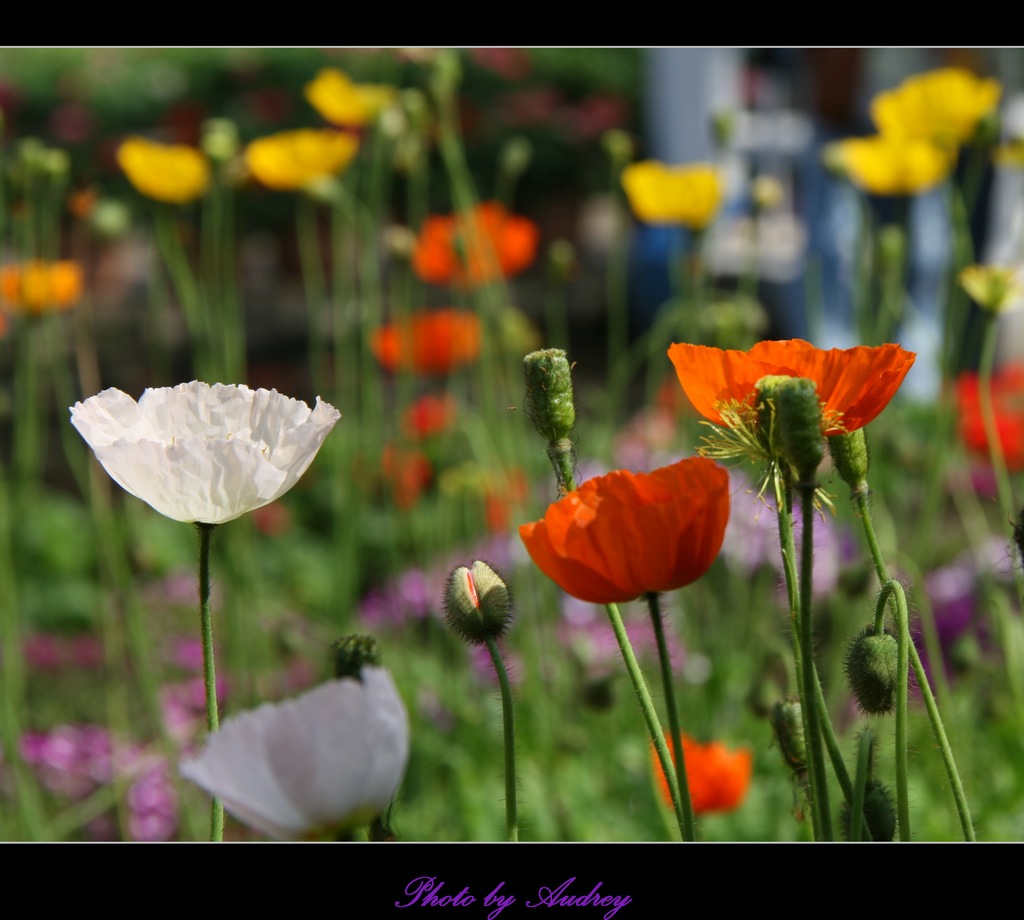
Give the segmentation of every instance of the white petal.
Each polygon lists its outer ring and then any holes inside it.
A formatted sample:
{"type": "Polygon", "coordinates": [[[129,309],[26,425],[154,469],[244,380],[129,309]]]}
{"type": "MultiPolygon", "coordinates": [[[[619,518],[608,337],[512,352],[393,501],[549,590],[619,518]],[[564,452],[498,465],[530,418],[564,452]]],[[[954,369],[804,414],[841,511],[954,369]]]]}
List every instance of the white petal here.
{"type": "Polygon", "coordinates": [[[223,801],[226,809],[233,815],[264,834],[279,839],[298,839],[308,827],[306,819],[283,794],[271,770],[266,753],[265,729],[267,719],[275,707],[265,704],[257,709],[225,721],[215,733],[211,735],[201,756],[182,762],[180,769],[183,776],[223,801]]]}

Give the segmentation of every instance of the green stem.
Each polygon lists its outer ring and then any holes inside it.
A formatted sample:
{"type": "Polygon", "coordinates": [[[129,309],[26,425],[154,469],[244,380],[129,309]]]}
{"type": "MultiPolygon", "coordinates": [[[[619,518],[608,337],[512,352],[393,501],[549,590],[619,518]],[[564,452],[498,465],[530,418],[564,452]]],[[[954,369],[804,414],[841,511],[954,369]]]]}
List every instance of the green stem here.
{"type": "Polygon", "coordinates": [[[506,668],[500,651],[494,639],[487,636],[486,644],[492,659],[501,690],[503,717],[504,749],[506,830],[507,840],[511,842],[518,842],[517,795],[515,747],[515,733],[513,709],[512,691],[506,668]]]}
{"type": "Polygon", "coordinates": [[[675,765],[675,772],[679,790],[684,822],[688,839],[696,840],[696,833],[692,803],[690,795],[678,711],[676,704],[671,663],[664,633],[663,623],[658,594],[649,592],[646,598],[653,625],[657,646],[675,765]]]}
{"type": "Polygon", "coordinates": [[[155,213],[155,226],[158,245],[185,317],[193,352],[193,364],[197,376],[209,382],[216,376],[215,369],[211,366],[209,318],[204,315],[201,293],[176,227],[170,206],[158,204],[155,213]]]}
{"type": "MultiPolygon", "coordinates": [[[[206,705],[207,728],[210,733],[217,732],[219,725],[216,685],[212,620],[210,604],[210,586],[209,563],[211,536],[216,525],[199,522],[196,525],[199,535],[199,580],[200,618],[203,652],[203,665],[206,705]]],[[[210,840],[215,842],[223,839],[224,814],[222,801],[215,797],[212,802],[211,811],[210,840]]]]}
{"type": "Polygon", "coordinates": [[[692,829],[688,829],[681,801],[680,792],[668,747],[651,698],[616,604],[610,603],[605,605],[606,609],[647,727],[664,775],[670,791],[681,836],[684,841],[693,841],[692,829]]]}
{"type": "MultiPolygon", "coordinates": [[[[939,747],[957,810],[965,840],[975,841],[975,834],[965,793],[928,679],[915,646],[911,642],[908,651],[935,738],[939,747]]],[[[876,538],[867,499],[867,490],[860,490],[853,493],[879,581],[884,584],[890,581],[876,538]]]]}
{"type": "MultiPolygon", "coordinates": [[[[775,485],[778,527],[780,536],[780,548],[783,564],[791,620],[790,627],[798,692],[801,700],[801,718],[803,723],[805,740],[810,737],[810,725],[807,712],[806,700],[808,695],[803,679],[803,654],[799,612],[800,601],[791,509],[791,490],[776,478],[775,485]]],[[[808,775],[813,835],[815,839],[821,839],[820,815],[809,771],[808,775]]]]}
{"type": "Polygon", "coordinates": [[[863,810],[866,784],[870,769],[873,740],[871,730],[866,728],[860,737],[858,754],[857,769],[852,800],[850,807],[850,826],[848,838],[850,842],[860,842],[863,820],[863,810]]]}
{"type": "Polygon", "coordinates": [[[297,210],[297,230],[300,260],[306,300],[310,370],[314,392],[326,392],[327,384],[325,373],[326,358],[324,342],[326,332],[322,328],[322,319],[325,315],[324,303],[326,298],[324,274],[318,237],[315,205],[311,198],[304,195],[299,199],[297,210]]]}
{"type": "Polygon", "coordinates": [[[809,732],[807,739],[812,798],[819,809],[821,840],[833,840],[829,799],[820,726],[825,714],[819,712],[817,696],[813,690],[817,680],[813,656],[812,584],[813,560],[813,535],[815,482],[799,482],[797,487],[801,495],[801,507],[803,520],[800,577],[800,601],[799,618],[802,653],[802,679],[806,703],[802,708],[805,713],[809,732]]]}

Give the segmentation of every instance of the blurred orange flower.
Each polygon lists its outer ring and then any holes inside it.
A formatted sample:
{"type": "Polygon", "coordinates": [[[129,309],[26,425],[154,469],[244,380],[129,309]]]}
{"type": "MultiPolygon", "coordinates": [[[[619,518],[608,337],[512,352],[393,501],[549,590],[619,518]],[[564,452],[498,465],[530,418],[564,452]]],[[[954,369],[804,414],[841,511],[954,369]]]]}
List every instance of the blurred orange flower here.
{"type": "Polygon", "coordinates": [[[524,501],[528,494],[528,481],[523,470],[517,467],[497,475],[485,486],[484,503],[485,518],[488,529],[491,533],[507,533],[511,525],[511,513],[514,506],[524,501]]]}
{"type": "MultiPolygon", "coordinates": [[[[720,742],[712,741],[704,745],[683,733],[682,742],[689,789],[694,813],[698,814],[733,810],[741,804],[749,787],[752,773],[752,753],[746,749],[730,751],[720,742]]],[[[668,784],[655,750],[651,744],[651,759],[656,779],[664,801],[671,807],[672,801],[668,784]]],[[[670,733],[666,732],[666,741],[675,764],[675,754],[670,733]]]]}
{"type": "Polygon", "coordinates": [[[117,158],[119,165],[136,190],[147,197],[160,201],[176,204],[186,203],[202,196],[208,187],[210,175],[209,163],[201,151],[186,145],[168,145],[152,142],[140,137],[127,138],[117,149],[117,158]]]}
{"type": "Polygon", "coordinates": [[[480,354],[480,321],[475,314],[448,308],[438,310],[417,312],[409,321],[388,324],[372,332],[370,346],[379,363],[387,370],[393,373],[401,370],[421,374],[445,375],[460,367],[475,362],[480,354]]]}
{"type": "MultiPolygon", "coordinates": [[[[1008,470],[1013,471],[1024,470],[1024,365],[1009,365],[993,375],[991,384],[993,405],[997,432],[1008,470]]],[[[981,413],[978,374],[966,371],[958,377],[956,383],[956,398],[959,414],[959,430],[964,443],[971,449],[981,454],[987,459],[989,455],[988,442],[981,413]]]]}
{"type": "Polygon", "coordinates": [[[820,350],[805,341],[794,339],[783,341],[762,341],[746,352],[688,344],[673,344],[667,351],[684,391],[698,412],[714,424],[725,425],[720,409],[729,403],[748,404],[754,398],[756,383],[766,376],[786,376],[808,378],[815,382],[825,418],[833,421],[823,434],[830,435],[853,431],[866,425],[879,415],[897,391],[917,356],[893,343],[876,347],[860,346],[848,349],[820,350]]]}
{"type": "Polygon", "coordinates": [[[969,142],[975,135],[979,122],[999,105],[1002,86],[996,79],[982,79],[967,69],[951,67],[935,70],[909,77],[897,88],[877,94],[871,104],[871,116],[881,132],[894,138],[915,139],[928,139],[947,146],[953,146],[969,142]]]}
{"type": "Polygon", "coordinates": [[[331,178],[347,167],[358,151],[359,141],[354,135],[329,129],[301,129],[278,133],[252,141],[245,148],[244,157],[247,168],[258,181],[269,188],[281,191],[295,191],[304,189],[320,180],[331,178]]]}
{"type": "Polygon", "coordinates": [[[410,440],[422,440],[444,432],[450,428],[455,420],[457,409],[456,401],[451,394],[445,393],[441,395],[425,394],[416,399],[404,412],[402,418],[402,431],[410,440]]]}
{"type": "Polygon", "coordinates": [[[483,202],[471,215],[434,215],[427,217],[422,226],[413,253],[413,269],[422,280],[434,284],[479,285],[518,274],[530,266],[535,259],[539,238],[538,226],[527,218],[511,215],[498,202],[483,202]]]}
{"type": "Polygon", "coordinates": [[[542,520],[519,527],[520,536],[535,564],[567,593],[582,600],[600,604],[629,601],[645,593],[675,590],[697,580],[708,570],[721,548],[730,507],[728,472],[709,459],[690,458],[643,475],[619,470],[587,481],[549,507],[542,520]]]}
{"type": "Polygon", "coordinates": [[[83,273],[78,263],[71,261],[46,262],[42,261],[32,261],[27,263],[7,265],[0,270],[0,289],[4,299],[14,312],[30,314],[39,314],[50,311],[64,311],[75,305],[82,296],[83,284],[83,273]]]}
{"type": "Polygon", "coordinates": [[[327,121],[339,126],[361,127],[373,120],[383,107],[389,104],[396,94],[395,88],[387,85],[356,84],[343,72],[335,68],[323,68],[316,78],[305,86],[304,93],[307,100],[327,121]]]}
{"type": "Polygon", "coordinates": [[[715,219],[722,202],[724,190],[717,170],[709,164],[695,164],[675,167],[653,160],[647,160],[627,166],[622,173],[622,184],[633,211],[640,220],[654,224],[678,224],[694,230],[704,229],[715,219]]]}
{"type": "Polygon", "coordinates": [[[433,470],[428,459],[420,451],[401,448],[389,443],[384,449],[381,459],[381,471],[391,493],[395,506],[404,510],[410,509],[416,505],[425,489],[433,480],[433,470]]]}

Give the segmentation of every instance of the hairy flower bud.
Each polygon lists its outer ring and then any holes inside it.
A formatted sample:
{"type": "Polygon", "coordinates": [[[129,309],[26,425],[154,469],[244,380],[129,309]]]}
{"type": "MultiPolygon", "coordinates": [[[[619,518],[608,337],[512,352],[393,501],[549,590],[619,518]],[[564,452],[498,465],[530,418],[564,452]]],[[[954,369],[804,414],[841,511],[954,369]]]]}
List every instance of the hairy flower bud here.
{"type": "Polygon", "coordinates": [[[828,442],[834,468],[853,493],[867,492],[867,476],[869,465],[869,458],[864,429],[860,428],[852,432],[830,436],[828,442]]]}
{"type": "Polygon", "coordinates": [[[200,147],[210,160],[219,163],[227,162],[238,154],[240,147],[239,134],[237,126],[231,119],[219,117],[205,120],[201,126],[202,133],[200,143],[200,147]]]}
{"type": "Polygon", "coordinates": [[[851,644],[846,656],[844,667],[848,683],[861,709],[868,714],[888,714],[894,710],[898,675],[898,645],[895,637],[888,633],[876,634],[872,625],[865,627],[851,644]]]}
{"type": "Polygon", "coordinates": [[[565,351],[560,349],[545,349],[530,353],[523,359],[526,382],[526,411],[539,434],[550,442],[568,437],[575,424],[574,397],[571,370],[565,351]]]}
{"type": "Polygon", "coordinates": [[[801,705],[798,700],[785,700],[774,704],[770,718],[771,725],[782,752],[784,761],[791,771],[799,777],[803,776],[807,769],[807,757],[801,705]]]}
{"type": "Polygon", "coordinates": [[[502,171],[512,177],[517,177],[523,174],[529,166],[533,158],[534,150],[532,142],[524,136],[512,136],[504,145],[501,151],[501,158],[500,162],[502,171]]]}
{"type": "Polygon", "coordinates": [[[483,644],[489,639],[497,639],[507,628],[512,618],[512,598],[509,589],[500,575],[488,563],[478,560],[469,568],[462,566],[458,567],[450,574],[445,594],[445,615],[448,625],[465,641],[475,644],[483,644]]]}
{"type": "Polygon", "coordinates": [[[801,481],[809,482],[813,480],[824,453],[822,434],[822,419],[821,404],[815,382],[807,378],[783,376],[768,376],[759,381],[757,386],[762,406],[762,424],[770,412],[775,423],[770,436],[772,449],[790,464],[801,481]]]}
{"type": "MultiPolygon", "coordinates": [[[[873,840],[877,842],[888,842],[893,840],[896,828],[896,812],[891,792],[882,782],[870,778],[865,786],[863,817],[873,840]]],[[[841,808],[840,822],[844,839],[850,839],[851,818],[849,804],[844,801],[841,808]]]]}
{"type": "Polygon", "coordinates": [[[364,666],[379,667],[382,663],[377,641],[374,637],[359,635],[351,635],[339,639],[332,645],[331,650],[335,678],[361,678],[361,673],[364,666]]]}

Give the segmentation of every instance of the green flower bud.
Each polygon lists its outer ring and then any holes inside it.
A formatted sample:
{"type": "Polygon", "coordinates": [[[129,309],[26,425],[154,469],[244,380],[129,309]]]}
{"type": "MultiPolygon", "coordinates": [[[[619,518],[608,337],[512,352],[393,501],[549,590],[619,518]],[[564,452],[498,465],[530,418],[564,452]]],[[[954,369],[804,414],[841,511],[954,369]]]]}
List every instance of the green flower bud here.
{"type": "Polygon", "coordinates": [[[70,169],[70,158],[66,151],[58,148],[46,148],[43,152],[40,159],[40,167],[43,173],[52,179],[63,179],[67,177],[70,169]]]}
{"type": "Polygon", "coordinates": [[[829,436],[828,441],[833,465],[837,473],[850,488],[852,493],[859,493],[868,491],[867,476],[869,465],[869,458],[864,429],[861,428],[849,433],[829,436]]]}
{"type": "Polygon", "coordinates": [[[529,166],[533,158],[534,147],[530,140],[521,136],[513,136],[505,144],[501,152],[501,168],[503,172],[512,177],[517,177],[523,174],[529,166]]]}
{"type": "Polygon", "coordinates": [[[351,635],[338,640],[331,647],[335,678],[360,678],[363,666],[380,666],[381,659],[377,640],[369,636],[351,635]]]}
{"type": "Polygon", "coordinates": [[[785,764],[799,777],[803,776],[807,769],[807,756],[801,705],[798,700],[787,700],[774,703],[770,718],[771,725],[781,750],[785,764]]]}
{"type": "Polygon", "coordinates": [[[772,450],[791,465],[800,481],[807,482],[813,481],[824,454],[821,407],[815,382],[806,378],[782,376],[767,376],[756,384],[762,406],[762,423],[769,412],[764,404],[771,403],[774,419],[770,437],[772,450]]]}
{"type": "Polygon", "coordinates": [[[735,110],[726,108],[718,111],[712,116],[712,134],[715,145],[719,148],[724,148],[729,145],[735,133],[737,121],[735,110]]]}
{"type": "Polygon", "coordinates": [[[898,675],[898,645],[895,637],[889,633],[875,634],[873,626],[867,625],[851,644],[846,655],[844,667],[848,683],[862,711],[871,714],[888,714],[894,710],[898,675]]]}
{"type": "Polygon", "coordinates": [[[557,239],[550,244],[548,251],[548,275],[550,280],[556,283],[566,283],[570,281],[578,267],[575,248],[570,241],[563,239],[557,239]]]}
{"type": "Polygon", "coordinates": [[[448,624],[462,639],[473,644],[483,644],[489,639],[497,639],[507,628],[512,618],[512,601],[511,592],[500,575],[484,561],[476,560],[470,568],[462,566],[456,568],[449,577],[445,595],[445,617],[448,624]]]}
{"type": "Polygon", "coordinates": [[[341,194],[341,184],[335,176],[320,176],[305,186],[304,191],[314,202],[327,206],[331,206],[337,202],[341,194]]]}
{"type": "MultiPolygon", "coordinates": [[[[863,820],[871,834],[871,838],[877,842],[889,842],[894,839],[896,827],[896,812],[891,792],[882,782],[870,778],[865,785],[865,793],[863,813],[863,820]]],[[[840,821],[843,835],[846,840],[850,837],[851,818],[849,804],[844,801],[841,808],[840,821]]]]}
{"type": "Polygon", "coordinates": [[[906,234],[901,226],[896,224],[887,224],[879,231],[877,249],[881,266],[883,272],[901,271],[906,260],[907,243],[906,234]]]}
{"type": "Polygon", "coordinates": [[[210,118],[202,123],[201,148],[210,160],[217,163],[224,163],[236,156],[240,147],[237,125],[232,120],[225,118],[210,118]]]}
{"type": "Polygon", "coordinates": [[[571,369],[565,351],[560,349],[545,349],[530,353],[524,359],[524,366],[526,386],[526,411],[539,434],[551,443],[568,437],[575,425],[574,396],[571,369]]]}
{"type": "Polygon", "coordinates": [[[605,132],[601,139],[603,147],[614,164],[621,167],[627,164],[634,156],[634,145],[631,136],[621,129],[612,129],[605,132]]]}
{"type": "Polygon", "coordinates": [[[114,199],[100,199],[89,213],[88,221],[91,229],[97,236],[103,239],[116,239],[124,235],[131,226],[131,216],[129,208],[121,201],[114,199]]]}

